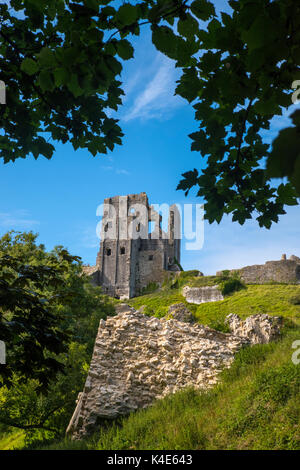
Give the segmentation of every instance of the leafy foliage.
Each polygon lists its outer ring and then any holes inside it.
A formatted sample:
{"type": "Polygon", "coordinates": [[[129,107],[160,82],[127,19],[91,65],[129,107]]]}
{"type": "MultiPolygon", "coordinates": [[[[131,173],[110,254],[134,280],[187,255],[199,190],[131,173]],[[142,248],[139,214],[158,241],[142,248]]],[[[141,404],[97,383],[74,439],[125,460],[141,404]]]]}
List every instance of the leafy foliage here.
{"type": "Polygon", "coordinates": [[[7,4],[0,4],[0,53],[1,79],[5,82],[7,90],[7,106],[0,106],[0,122],[5,132],[0,135],[0,155],[5,163],[32,154],[36,159],[40,155],[50,159],[55,149],[53,143],[49,142],[49,135],[53,142],[71,142],[74,149],[85,148],[94,156],[114,149],[116,144],[121,144],[122,132],[117,120],[110,117],[111,110],[118,110],[123,92],[119,78],[123,67],[123,62],[132,58],[134,53],[132,45],[128,39],[132,35],[139,35],[141,19],[156,23],[163,18],[173,18],[185,2],[174,0],[141,1],[132,4],[128,2],[115,7],[110,0],[54,0],[50,2],[43,0],[11,0],[9,9],[7,4]]]}
{"type": "Polygon", "coordinates": [[[122,132],[116,119],[110,117],[111,110],[118,110],[123,92],[120,79],[124,61],[133,58],[132,36],[139,36],[141,25],[150,24],[153,43],[157,49],[173,60],[183,72],[175,92],[193,104],[199,128],[190,134],[192,141],[191,149],[200,153],[203,160],[200,170],[185,171],[178,187],[187,194],[193,186],[198,187],[197,195],[205,199],[205,217],[210,222],[220,222],[224,214],[232,214],[232,220],[241,224],[255,216],[260,226],[268,228],[285,212],[284,205],[296,205],[300,194],[299,131],[299,111],[293,114],[294,126],[281,131],[270,150],[262,136],[270,127],[271,120],[291,104],[291,87],[300,77],[300,2],[272,0],[228,0],[231,13],[216,14],[214,3],[208,0],[143,0],[112,5],[112,0],[52,0],[11,0],[11,8],[6,4],[0,5],[0,54],[1,76],[7,87],[7,106],[0,106],[0,122],[4,131],[0,136],[0,156],[6,162],[32,154],[36,159],[40,155],[51,158],[55,149],[52,142],[71,142],[74,149],[85,148],[94,155],[105,153],[121,143],[122,132]],[[271,181],[273,177],[287,177],[287,181],[278,185],[271,181]]]}
{"type": "Polygon", "coordinates": [[[62,247],[56,247],[52,252],[47,252],[44,246],[36,244],[37,234],[9,232],[0,239],[1,269],[1,310],[0,337],[5,339],[7,352],[7,365],[1,365],[0,375],[2,383],[0,393],[0,431],[13,427],[25,430],[26,434],[25,444],[30,447],[36,441],[51,439],[56,435],[63,435],[74,409],[74,403],[86,377],[100,319],[114,313],[114,307],[109,298],[103,295],[99,287],[92,287],[81,271],[81,264],[77,257],[72,256],[62,247]]]}
{"type": "MultiPolygon", "coordinates": [[[[58,354],[65,351],[65,345],[68,338],[68,330],[62,327],[64,317],[56,311],[57,304],[62,302],[67,303],[72,295],[71,291],[66,280],[66,272],[74,261],[78,261],[77,257],[71,257],[66,250],[59,248],[55,252],[44,257],[45,264],[29,265],[24,263],[24,258],[10,255],[9,245],[14,243],[12,235],[7,233],[0,241],[0,337],[5,342],[8,351],[7,364],[0,366],[1,382],[9,386],[13,371],[21,376],[35,378],[43,385],[47,385],[49,379],[54,377],[63,365],[53,357],[50,353],[58,354]]],[[[21,239],[26,240],[26,236],[17,235],[15,240],[17,244],[21,239]]],[[[31,245],[34,237],[29,233],[27,242],[31,245]]]]}
{"type": "MultiPolygon", "coordinates": [[[[267,169],[270,176],[275,177],[287,177],[294,185],[299,195],[300,193],[300,151],[299,147],[300,141],[300,110],[296,110],[291,116],[294,126],[295,127],[289,127],[280,131],[279,134],[272,143],[272,150],[269,156],[267,164],[267,169]]],[[[293,202],[294,193],[291,187],[281,185],[278,189],[278,193],[286,200],[293,202]]]]}
{"type": "MultiPolygon", "coordinates": [[[[197,194],[206,200],[206,217],[210,223],[215,221],[220,222],[224,214],[232,214],[232,220],[242,224],[256,213],[260,227],[270,228],[271,224],[278,221],[278,216],[285,213],[284,205],[296,205],[299,194],[299,148],[300,140],[298,111],[292,116],[296,127],[283,130],[273,144],[272,153],[262,139],[262,133],[269,129],[273,116],[282,114],[282,110],[292,104],[291,97],[292,82],[300,77],[299,4],[291,0],[283,2],[266,0],[229,0],[232,14],[222,13],[218,19],[211,8],[205,18],[210,20],[206,29],[198,29],[199,49],[196,62],[184,67],[182,76],[178,83],[177,93],[194,104],[195,118],[199,123],[199,130],[189,135],[192,140],[191,150],[199,152],[204,161],[200,172],[196,169],[184,173],[178,187],[187,194],[193,186],[198,186],[197,194]],[[287,176],[289,181],[277,187],[270,178],[287,176]],[[267,158],[268,172],[263,166],[267,158]]],[[[200,11],[204,2],[199,1],[200,11]]]]}

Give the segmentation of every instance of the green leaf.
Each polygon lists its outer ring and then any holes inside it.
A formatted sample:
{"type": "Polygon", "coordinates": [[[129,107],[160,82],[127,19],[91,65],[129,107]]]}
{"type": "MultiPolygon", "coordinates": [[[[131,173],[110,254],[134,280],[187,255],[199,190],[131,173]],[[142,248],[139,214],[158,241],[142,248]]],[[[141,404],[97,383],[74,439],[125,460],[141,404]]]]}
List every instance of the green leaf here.
{"type": "Polygon", "coordinates": [[[282,204],[291,205],[297,205],[297,194],[294,188],[291,184],[280,184],[277,190],[279,198],[279,200],[282,204]]]}
{"type": "MultiPolygon", "coordinates": [[[[298,125],[295,127],[291,127],[281,130],[278,135],[274,140],[272,144],[272,151],[271,151],[267,161],[267,172],[270,177],[288,177],[290,181],[296,189],[298,196],[300,196],[300,116],[300,110],[297,110],[291,115],[293,122],[298,125]]],[[[284,192],[283,197],[288,197],[284,192]]],[[[283,191],[282,187],[280,191],[283,191]]]]}
{"type": "Polygon", "coordinates": [[[199,91],[201,87],[200,81],[195,67],[185,68],[183,74],[180,79],[177,87],[176,88],[175,93],[181,96],[191,102],[199,96],[199,91]]]}
{"type": "Polygon", "coordinates": [[[70,79],[67,84],[68,89],[69,89],[76,98],[84,93],[83,92],[83,91],[79,85],[77,75],[73,74],[72,74],[70,79]]]}
{"type": "Polygon", "coordinates": [[[40,86],[43,91],[51,91],[54,89],[54,85],[51,74],[49,72],[45,71],[41,71],[39,75],[38,82],[40,86]]]}
{"type": "Polygon", "coordinates": [[[21,65],[21,70],[26,73],[26,74],[31,75],[35,74],[38,70],[38,65],[34,60],[30,58],[25,58],[27,59],[24,59],[21,65]]]}
{"type": "Polygon", "coordinates": [[[44,68],[53,67],[54,66],[56,62],[54,54],[48,47],[44,47],[38,55],[37,54],[39,65],[42,67],[40,68],[44,68]]]}
{"type": "Polygon", "coordinates": [[[85,3],[87,7],[92,9],[98,12],[99,10],[99,1],[97,0],[85,0],[85,3]]]}
{"type": "Polygon", "coordinates": [[[152,41],[156,48],[163,53],[169,57],[175,59],[177,58],[178,38],[173,32],[172,29],[166,26],[156,27],[156,26],[152,28],[152,41]]]}
{"type": "Polygon", "coordinates": [[[210,2],[206,0],[196,0],[192,2],[191,6],[191,10],[194,15],[199,19],[205,21],[207,21],[211,16],[215,16],[215,10],[214,5],[210,2]]]}
{"type": "Polygon", "coordinates": [[[69,77],[69,73],[67,69],[61,67],[54,70],[54,77],[55,85],[58,87],[62,85],[66,85],[68,81],[69,77]]]}
{"type": "Polygon", "coordinates": [[[118,41],[117,45],[116,43],[117,51],[118,55],[124,60],[128,60],[131,58],[133,58],[134,52],[134,50],[132,46],[128,40],[124,39],[119,41],[118,41]]]}
{"type": "Polygon", "coordinates": [[[190,14],[187,14],[185,18],[183,19],[179,19],[177,26],[177,30],[179,34],[187,38],[193,38],[197,33],[199,28],[198,23],[190,14]]]}
{"type": "Polygon", "coordinates": [[[137,7],[128,3],[123,5],[122,5],[117,12],[115,16],[115,19],[122,23],[124,25],[130,25],[134,23],[135,23],[138,18],[138,11],[137,7]]]}

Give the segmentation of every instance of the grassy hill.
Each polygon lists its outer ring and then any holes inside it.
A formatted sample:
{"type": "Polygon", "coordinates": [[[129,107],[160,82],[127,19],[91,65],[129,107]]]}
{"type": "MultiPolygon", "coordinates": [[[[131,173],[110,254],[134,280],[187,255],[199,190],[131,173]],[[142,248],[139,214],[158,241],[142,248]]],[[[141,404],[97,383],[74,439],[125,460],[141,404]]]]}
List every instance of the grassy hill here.
{"type": "MultiPolygon", "coordinates": [[[[300,449],[300,365],[295,365],[292,361],[292,355],[295,351],[292,347],[293,342],[300,339],[300,286],[279,284],[251,285],[229,295],[222,301],[197,305],[187,304],[181,293],[182,285],[213,285],[221,281],[215,277],[197,277],[194,272],[183,272],[179,278],[167,281],[163,288],[130,300],[129,303],[136,308],[144,307],[144,314],[161,317],[167,314],[169,305],[179,302],[186,303],[198,322],[225,331],[227,327],[223,321],[228,313],[237,313],[243,318],[256,313],[264,313],[284,317],[284,325],[281,338],[273,343],[245,348],[238,353],[231,368],[222,373],[220,384],[208,392],[201,392],[191,389],[187,389],[156,402],[148,409],[138,411],[101,430],[87,440],[75,443],[65,439],[46,444],[42,442],[35,448],[60,449],[250,449],[300,449]]],[[[0,443],[0,448],[25,448],[19,431],[4,436],[0,443]]]]}

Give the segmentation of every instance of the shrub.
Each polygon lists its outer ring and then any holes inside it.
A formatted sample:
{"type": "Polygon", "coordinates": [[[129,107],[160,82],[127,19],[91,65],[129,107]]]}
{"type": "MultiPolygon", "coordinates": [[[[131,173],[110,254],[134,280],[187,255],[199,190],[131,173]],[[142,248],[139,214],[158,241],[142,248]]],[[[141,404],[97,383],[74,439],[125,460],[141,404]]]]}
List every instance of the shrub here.
{"type": "Polygon", "coordinates": [[[300,305],[300,294],[298,295],[296,295],[292,297],[289,299],[289,303],[293,305],[300,305]]]}
{"type": "Polygon", "coordinates": [[[148,285],[140,290],[140,295],[144,295],[152,293],[158,290],[159,286],[158,284],[154,282],[150,282],[148,285]]]}
{"type": "Polygon", "coordinates": [[[220,287],[221,291],[224,296],[240,290],[246,288],[245,284],[239,279],[234,277],[230,278],[228,278],[228,279],[220,283],[220,287]]]}

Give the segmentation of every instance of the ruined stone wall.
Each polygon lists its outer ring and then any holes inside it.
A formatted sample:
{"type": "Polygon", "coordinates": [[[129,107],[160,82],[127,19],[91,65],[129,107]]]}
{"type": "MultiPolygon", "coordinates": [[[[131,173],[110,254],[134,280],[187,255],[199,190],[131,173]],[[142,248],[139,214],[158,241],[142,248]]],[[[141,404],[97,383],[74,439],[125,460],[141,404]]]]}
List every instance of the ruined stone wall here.
{"type": "MultiPolygon", "coordinates": [[[[229,367],[234,358],[234,354],[242,347],[251,343],[260,342],[260,328],[263,332],[264,343],[276,336],[272,328],[272,318],[265,315],[261,319],[256,315],[254,321],[250,316],[247,322],[242,322],[237,318],[231,318],[230,322],[240,335],[226,334],[198,324],[192,324],[172,319],[169,320],[146,316],[123,304],[118,306],[118,314],[100,322],[89,372],[83,391],[79,397],[77,405],[67,431],[73,438],[78,439],[93,431],[104,419],[112,419],[150,405],[153,401],[188,386],[192,386],[199,389],[207,389],[217,383],[219,372],[225,367],[229,367]],[[255,335],[247,338],[247,334],[255,328],[255,335]]],[[[170,307],[170,314],[174,317],[191,319],[183,304],[170,307]]]]}
{"type": "Polygon", "coordinates": [[[189,303],[199,304],[207,302],[212,302],[217,301],[224,300],[223,296],[217,285],[213,286],[193,287],[185,286],[182,291],[183,295],[189,303]]]}
{"type": "Polygon", "coordinates": [[[273,281],[281,283],[293,283],[297,282],[300,283],[300,265],[296,261],[290,260],[282,260],[278,261],[269,261],[262,265],[258,265],[248,266],[243,268],[239,270],[240,276],[243,281],[247,283],[254,283],[261,284],[273,281]]]}
{"type": "Polygon", "coordinates": [[[141,240],[140,250],[138,254],[138,263],[136,281],[137,292],[138,291],[152,282],[160,284],[163,282],[166,276],[166,271],[169,267],[169,260],[174,259],[174,247],[170,246],[169,239],[162,239],[156,240],[149,239],[147,240],[141,240]]]}
{"type": "Polygon", "coordinates": [[[91,284],[95,286],[99,285],[100,281],[99,276],[99,271],[97,266],[83,266],[82,270],[85,275],[89,277],[91,284]]]}
{"type": "Polygon", "coordinates": [[[102,224],[100,250],[97,256],[96,269],[92,273],[92,282],[102,286],[104,293],[123,299],[133,297],[151,282],[162,284],[168,270],[176,271],[178,268],[174,263],[175,256],[180,263],[180,243],[178,225],[180,218],[178,211],[175,207],[170,208],[168,227],[168,233],[163,232],[161,225],[162,218],[160,214],[154,210],[153,206],[149,206],[146,193],[117,196],[103,200],[105,205],[102,224]],[[154,234],[156,238],[151,238],[152,234],[149,234],[149,221],[155,222],[154,234]],[[131,206],[140,203],[140,207],[136,210],[131,206]],[[142,223],[140,215],[145,215],[142,223]]]}
{"type": "MultiPolygon", "coordinates": [[[[294,255],[291,256],[290,259],[286,259],[286,255],[282,255],[282,259],[278,261],[268,261],[263,265],[252,265],[236,270],[231,270],[230,273],[238,273],[244,282],[250,284],[262,284],[270,282],[287,283],[300,283],[300,258],[294,255]]],[[[221,275],[223,271],[219,271],[215,275],[221,275]]]]}

